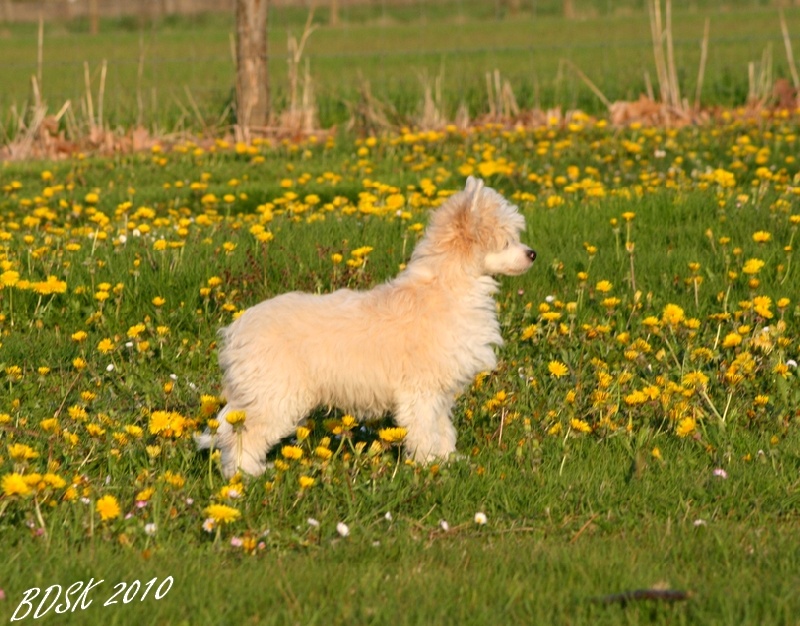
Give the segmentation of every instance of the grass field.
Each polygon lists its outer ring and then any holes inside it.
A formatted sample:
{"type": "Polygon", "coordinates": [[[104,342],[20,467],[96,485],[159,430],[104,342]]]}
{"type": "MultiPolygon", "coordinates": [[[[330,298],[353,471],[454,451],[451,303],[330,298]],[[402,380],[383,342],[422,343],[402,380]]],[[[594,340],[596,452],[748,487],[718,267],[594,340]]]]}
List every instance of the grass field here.
{"type": "MultiPolygon", "coordinates": [[[[568,21],[551,13],[527,11],[512,16],[496,11],[497,3],[451,3],[449,13],[433,7],[422,15],[422,4],[389,17],[352,15],[338,27],[328,26],[325,13],[320,11],[303,55],[310,69],[321,128],[344,124],[351,118],[365,81],[393,124],[410,123],[421,116],[424,88],[441,80],[441,112],[450,120],[463,103],[473,117],[489,112],[485,74],[499,70],[522,109],[560,107],[600,113],[605,107],[571,68],[579,67],[610,100],[636,100],[645,89],[645,72],[657,89],[648,14],[640,8],[619,14],[590,11],[580,19],[568,21]]],[[[220,15],[186,19],[173,18],[145,26],[129,20],[104,23],[98,36],[88,35],[82,22],[45,24],[40,89],[52,115],[70,100],[73,127],[88,126],[86,62],[96,124],[102,97],[102,123],[114,128],[140,123],[160,133],[178,130],[223,130],[233,119],[231,112],[234,78],[231,44],[233,16],[220,15]],[[108,62],[105,80],[101,78],[103,61],[108,62]]],[[[772,79],[790,76],[776,8],[730,2],[723,11],[713,3],[699,2],[688,9],[676,3],[673,28],[677,71],[683,94],[693,103],[696,92],[704,18],[710,19],[710,36],[701,101],[705,106],[745,104],[748,93],[748,63],[772,79]]],[[[17,133],[17,120],[32,100],[30,77],[38,74],[36,25],[6,25],[0,34],[1,81],[0,118],[8,135],[17,133]]],[[[274,8],[270,28],[270,70],[274,111],[284,111],[289,100],[287,73],[287,36],[300,37],[305,16],[303,11],[274,8]]],[[[785,13],[790,35],[800,37],[800,9],[787,7],[785,13]]]]}
{"type": "Polygon", "coordinates": [[[566,127],[508,130],[496,126],[356,139],[346,136],[251,145],[183,143],[116,158],[3,164],[0,203],[0,534],[0,618],[57,623],[485,623],[498,617],[521,623],[796,624],[800,618],[798,525],[799,521],[798,269],[793,254],[798,226],[798,120],[788,115],[750,119],[732,114],[726,124],[681,130],[615,129],[579,117],[566,127]],[[214,415],[220,400],[215,331],[251,304],[289,289],[325,292],[340,287],[366,288],[395,274],[408,258],[430,210],[462,185],[467,174],[479,175],[518,204],[529,223],[525,239],[540,255],[528,275],[503,280],[497,306],[505,339],[498,369],[478,378],[458,401],[454,419],[464,460],[426,467],[403,463],[397,441],[379,425],[362,428],[338,412],[317,414],[295,438],[272,452],[269,473],[256,480],[222,480],[215,457],[196,453],[190,435],[214,415]],[[612,595],[657,587],[682,592],[681,598],[620,601],[612,595]]]}

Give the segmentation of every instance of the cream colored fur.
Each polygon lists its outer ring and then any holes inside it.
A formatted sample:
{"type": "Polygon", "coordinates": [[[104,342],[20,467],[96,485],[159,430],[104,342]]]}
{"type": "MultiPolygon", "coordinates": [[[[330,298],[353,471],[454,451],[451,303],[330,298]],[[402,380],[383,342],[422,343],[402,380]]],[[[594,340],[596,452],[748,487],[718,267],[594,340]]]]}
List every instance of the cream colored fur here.
{"type": "Polygon", "coordinates": [[[525,219],[501,195],[470,176],[464,190],[451,197],[431,215],[429,225],[405,269],[395,278],[368,291],[338,290],[325,296],[294,292],[271,298],[245,311],[236,321],[221,331],[220,365],[223,371],[223,391],[227,404],[218,415],[220,426],[215,436],[206,433],[197,437],[198,446],[220,448],[223,474],[229,478],[239,469],[254,476],[265,472],[267,450],[289,435],[318,406],[335,406],[359,416],[376,416],[390,412],[398,425],[408,429],[404,444],[407,455],[421,463],[453,454],[457,436],[450,416],[455,397],[481,372],[496,367],[494,346],[502,344],[493,296],[497,288],[493,274],[520,274],[530,267],[536,254],[519,241],[525,219]],[[230,410],[245,410],[246,417],[242,434],[236,435],[224,417],[230,410]]]}

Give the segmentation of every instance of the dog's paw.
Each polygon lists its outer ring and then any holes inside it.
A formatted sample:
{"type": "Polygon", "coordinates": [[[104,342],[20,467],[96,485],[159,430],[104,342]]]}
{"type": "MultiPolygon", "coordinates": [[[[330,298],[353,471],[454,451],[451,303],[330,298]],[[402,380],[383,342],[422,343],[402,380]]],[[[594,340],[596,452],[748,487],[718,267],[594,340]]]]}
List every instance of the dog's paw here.
{"type": "Polygon", "coordinates": [[[210,449],[214,447],[214,437],[208,429],[202,433],[197,433],[192,436],[198,449],[210,449]]]}

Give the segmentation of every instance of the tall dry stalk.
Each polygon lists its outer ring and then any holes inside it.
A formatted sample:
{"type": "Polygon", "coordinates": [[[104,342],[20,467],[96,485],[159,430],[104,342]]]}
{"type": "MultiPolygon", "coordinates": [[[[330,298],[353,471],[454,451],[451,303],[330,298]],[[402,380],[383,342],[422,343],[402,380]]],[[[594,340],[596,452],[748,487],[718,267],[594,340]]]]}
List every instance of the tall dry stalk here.
{"type": "Polygon", "coordinates": [[[486,72],[487,93],[489,106],[489,115],[493,118],[500,118],[509,119],[519,116],[520,110],[512,87],[508,80],[502,80],[499,69],[496,69],[492,72],[486,72]]]}
{"type": "Polygon", "coordinates": [[[710,21],[707,17],[705,21],[703,39],[701,45],[701,55],[698,72],[698,77],[696,86],[694,106],[695,110],[699,110],[702,88],[704,80],[705,69],[707,60],[708,46],[710,27],[710,21]]]}
{"type": "Polygon", "coordinates": [[[597,96],[607,109],[611,110],[612,104],[595,83],[589,79],[589,77],[576,65],[572,62],[564,58],[561,62],[571,68],[593,93],[597,96]]]}
{"type": "Polygon", "coordinates": [[[763,51],[761,62],[757,64],[753,62],[748,63],[748,96],[747,100],[749,105],[758,108],[764,106],[772,96],[773,76],[773,64],[772,45],[768,44],[763,51]]]}
{"type": "MultiPolygon", "coordinates": [[[[696,114],[700,108],[700,101],[708,53],[708,45],[710,29],[709,18],[705,21],[703,38],[701,42],[700,58],[693,107],[689,103],[688,98],[682,98],[675,58],[672,17],[672,0],[665,0],[662,19],[661,0],[653,0],[648,5],[655,66],[661,104],[669,107],[671,111],[687,119],[692,118],[692,109],[696,114]]],[[[654,100],[648,74],[644,74],[650,99],[654,100]]]]}
{"type": "Polygon", "coordinates": [[[674,47],[672,35],[672,19],[671,0],[666,0],[665,11],[666,25],[662,22],[661,0],[653,0],[648,6],[649,10],[652,41],[659,89],[662,103],[669,105],[677,109],[681,109],[681,100],[674,57],[674,47]]]}
{"type": "Polygon", "coordinates": [[[91,82],[90,71],[88,62],[84,61],[84,69],[85,97],[84,102],[86,110],[87,119],[89,123],[90,129],[94,126],[94,109],[92,92],[91,87],[91,82]]]}
{"type": "Polygon", "coordinates": [[[37,39],[37,71],[36,78],[40,87],[43,81],[43,56],[44,34],[44,22],[42,13],[40,11],[39,16],[37,39]]]}
{"type": "Polygon", "coordinates": [[[107,60],[103,59],[101,68],[100,83],[98,94],[98,101],[97,124],[100,128],[104,128],[104,100],[105,88],[107,73],[107,60]]]}
{"type": "Polygon", "coordinates": [[[666,22],[664,35],[666,43],[667,53],[666,57],[671,96],[672,100],[671,104],[676,108],[680,108],[682,103],[674,56],[674,48],[672,32],[672,4],[671,0],[666,0],[665,7],[666,22]]]}
{"type": "Polygon", "coordinates": [[[800,79],[794,58],[792,46],[787,24],[785,18],[782,7],[779,12],[780,22],[783,39],[787,58],[794,88],[796,90],[800,89],[800,79]]]}
{"type": "Polygon", "coordinates": [[[349,131],[355,128],[363,130],[366,134],[377,134],[395,126],[390,120],[390,115],[394,117],[396,113],[391,106],[380,101],[372,93],[370,83],[359,74],[361,81],[358,100],[352,103],[346,102],[349,112],[349,119],[345,128],[349,131]]]}
{"type": "Polygon", "coordinates": [[[313,6],[307,17],[303,32],[299,40],[291,34],[287,41],[288,54],[289,108],[281,117],[281,125],[295,131],[310,132],[315,127],[316,110],[309,61],[305,59],[303,76],[301,81],[300,74],[300,65],[303,60],[303,54],[309,37],[318,27],[313,24],[314,10],[313,6]],[[302,94],[300,94],[300,87],[302,81],[302,94]]]}
{"type": "Polygon", "coordinates": [[[85,96],[83,101],[90,142],[99,143],[105,138],[105,131],[103,117],[103,111],[106,79],[107,75],[107,62],[105,59],[101,65],[97,99],[97,107],[95,110],[95,102],[92,90],[92,82],[91,73],[88,62],[84,62],[84,70],[85,96]]]}
{"type": "Polygon", "coordinates": [[[470,116],[469,109],[466,103],[463,100],[459,105],[455,115],[454,123],[456,127],[462,130],[467,130],[470,126],[470,116]]]}
{"type": "Polygon", "coordinates": [[[437,77],[431,81],[426,73],[420,76],[423,87],[423,100],[419,117],[416,124],[421,128],[426,130],[440,128],[445,125],[447,121],[444,112],[442,85],[444,77],[443,67],[437,77]]]}
{"type": "Polygon", "coordinates": [[[139,43],[139,53],[137,67],[136,90],[137,114],[136,126],[139,127],[143,125],[144,115],[144,100],[142,92],[143,79],[146,49],[143,36],[140,32],[139,43]]]}

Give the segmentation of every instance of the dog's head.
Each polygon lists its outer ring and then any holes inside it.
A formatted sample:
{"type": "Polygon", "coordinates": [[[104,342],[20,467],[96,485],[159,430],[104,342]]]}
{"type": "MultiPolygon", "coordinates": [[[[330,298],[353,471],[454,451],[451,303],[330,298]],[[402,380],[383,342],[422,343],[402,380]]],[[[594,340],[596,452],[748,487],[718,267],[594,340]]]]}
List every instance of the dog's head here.
{"type": "Polygon", "coordinates": [[[520,240],[520,234],[525,228],[525,220],[515,207],[493,189],[485,187],[483,181],[471,176],[467,178],[465,189],[451,197],[431,215],[425,239],[419,245],[415,255],[444,254],[458,263],[468,272],[484,275],[517,275],[529,270],[537,254],[520,240]]]}

